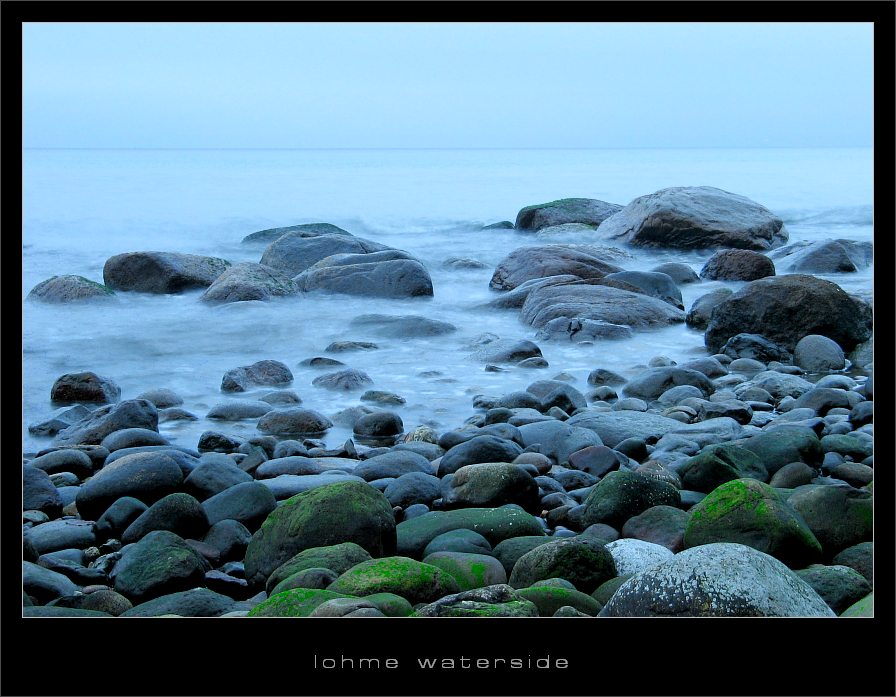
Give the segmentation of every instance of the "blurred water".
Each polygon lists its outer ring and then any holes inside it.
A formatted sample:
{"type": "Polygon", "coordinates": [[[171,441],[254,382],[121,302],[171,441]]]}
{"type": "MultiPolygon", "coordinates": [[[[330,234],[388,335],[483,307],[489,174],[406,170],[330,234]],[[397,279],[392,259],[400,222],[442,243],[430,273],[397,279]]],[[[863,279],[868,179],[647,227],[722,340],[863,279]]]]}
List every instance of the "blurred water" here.
{"type": "MultiPolygon", "coordinates": [[[[222,375],[230,368],[269,358],[285,362],[296,376],[292,386],[307,407],[329,414],[358,403],[359,393],[335,393],[310,385],[321,371],[297,366],[336,339],[373,340],[381,350],[339,355],[339,359],[370,374],[377,388],[395,391],[408,400],[398,411],[408,429],[426,422],[442,430],[457,426],[471,413],[474,394],[500,395],[565,370],[584,392],[587,373],[600,365],[628,375],[657,354],[680,360],[704,354],[702,334],[681,325],[635,335],[631,340],[586,346],[539,341],[550,368],[489,373],[469,356],[468,342],[485,331],[507,338],[533,338],[536,331],[519,321],[517,311],[484,310],[478,306],[497,295],[487,287],[494,268],[515,247],[544,243],[515,230],[479,230],[483,224],[514,219],[520,207],[564,197],[586,197],[621,203],[668,186],[710,185],[750,197],[779,214],[787,224],[791,242],[829,238],[872,239],[872,153],[870,149],[780,150],[344,150],[244,151],[30,150],[23,153],[23,439],[26,452],[46,447],[51,439],[31,437],[26,426],[51,414],[50,387],[62,373],[89,370],[116,380],[125,399],[154,387],[169,387],[185,397],[184,407],[202,418],[212,405],[228,398],[219,391],[222,375]],[[259,260],[264,247],[240,244],[245,235],[264,228],[316,221],[332,222],[359,236],[409,251],[426,263],[434,283],[434,299],[392,300],[313,294],[271,302],[209,307],[198,302],[199,292],[163,296],[120,292],[114,303],[55,306],[24,301],[33,286],[52,275],[78,274],[102,283],[102,266],[112,254],[141,250],[177,251],[218,256],[233,262],[259,260]],[[348,326],[354,316],[371,313],[423,315],[456,324],[458,333],[415,340],[386,339],[348,326]],[[487,265],[481,270],[445,270],[443,260],[455,256],[474,258],[487,265]]],[[[201,420],[163,424],[159,429],[181,445],[195,447],[200,432],[212,429],[240,435],[255,435],[254,422],[225,423],[201,420]]],[[[685,261],[699,271],[710,252],[630,250],[634,257],[618,265],[646,270],[665,261],[685,261]]],[[[872,268],[856,274],[825,276],[852,292],[871,293],[872,268]]],[[[685,304],[726,283],[705,282],[681,287],[685,304]]],[[[335,427],[327,435],[328,444],[342,443],[351,433],[335,427]]]]}

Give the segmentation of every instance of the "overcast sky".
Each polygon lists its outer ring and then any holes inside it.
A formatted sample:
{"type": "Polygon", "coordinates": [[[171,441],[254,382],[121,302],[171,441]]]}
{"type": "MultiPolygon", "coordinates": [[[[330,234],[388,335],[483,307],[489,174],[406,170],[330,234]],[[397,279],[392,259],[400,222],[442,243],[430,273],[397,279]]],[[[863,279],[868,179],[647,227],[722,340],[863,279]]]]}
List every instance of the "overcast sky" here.
{"type": "Polygon", "coordinates": [[[831,147],[872,145],[872,24],[603,24],[599,23],[219,24],[25,24],[23,36],[23,126],[25,147],[344,147],[606,148],[653,147],[831,147]]]}

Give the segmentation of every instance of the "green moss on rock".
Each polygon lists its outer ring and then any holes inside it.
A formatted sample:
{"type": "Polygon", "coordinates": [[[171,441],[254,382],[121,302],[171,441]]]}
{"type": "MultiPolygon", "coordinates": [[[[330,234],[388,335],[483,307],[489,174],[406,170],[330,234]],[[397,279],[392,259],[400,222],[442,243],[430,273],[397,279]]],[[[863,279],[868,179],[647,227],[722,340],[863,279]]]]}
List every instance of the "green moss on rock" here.
{"type": "Polygon", "coordinates": [[[344,593],[361,597],[382,592],[394,593],[408,600],[411,604],[432,602],[444,596],[458,592],[458,585],[453,576],[440,568],[405,557],[397,556],[371,560],[357,565],[340,576],[328,589],[335,592],[344,593]]]}
{"type": "Polygon", "coordinates": [[[274,595],[253,608],[247,616],[252,617],[308,617],[314,609],[328,600],[350,596],[329,590],[311,589],[292,589],[274,595]]]}
{"type": "Polygon", "coordinates": [[[553,586],[535,585],[528,588],[520,589],[517,593],[522,597],[534,603],[538,609],[540,616],[545,617],[551,617],[560,607],[568,606],[592,616],[596,616],[602,606],[599,602],[592,597],[576,590],[553,586]]]}

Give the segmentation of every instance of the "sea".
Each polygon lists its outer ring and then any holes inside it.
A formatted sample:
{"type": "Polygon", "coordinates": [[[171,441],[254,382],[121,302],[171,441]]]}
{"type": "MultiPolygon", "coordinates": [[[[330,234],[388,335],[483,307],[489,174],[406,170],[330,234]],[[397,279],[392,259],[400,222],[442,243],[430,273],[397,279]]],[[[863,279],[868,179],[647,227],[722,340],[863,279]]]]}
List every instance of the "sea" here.
{"type": "MultiPolygon", "coordinates": [[[[360,391],[336,392],[311,385],[322,369],[300,366],[336,340],[374,341],[380,349],[332,355],[373,378],[372,388],[398,393],[407,403],[388,407],[401,415],[406,431],[425,424],[441,432],[461,426],[475,411],[476,395],[498,396],[559,375],[585,393],[588,373],[602,366],[629,378],[658,355],[680,362],[705,355],[702,332],[680,325],[635,333],[632,338],[584,345],[557,341],[537,341],[550,367],[535,370],[516,367],[493,373],[471,355],[481,335],[533,340],[537,331],[520,320],[518,311],[483,307],[499,294],[488,286],[495,266],[515,248],[546,243],[527,232],[481,228],[514,217],[522,207],[568,197],[592,198],[622,204],[665,187],[706,185],[743,195],[769,208],[784,220],[792,242],[828,239],[873,240],[873,150],[845,149],[335,150],[73,150],[27,149],[23,152],[22,287],[23,453],[33,453],[52,445],[52,438],[31,436],[27,427],[56,413],[49,394],[54,381],[63,374],[90,370],[119,384],[123,400],[155,388],[170,388],[198,420],[162,422],[158,430],[176,444],[194,449],[202,432],[213,430],[245,438],[258,435],[254,421],[222,422],[204,418],[214,405],[236,398],[256,399],[272,387],[232,396],[219,391],[224,372],[265,359],[281,360],[294,374],[292,388],[305,406],[329,416],[359,403],[360,391]],[[435,297],[398,300],[315,293],[269,301],[210,306],[199,301],[201,290],[169,295],[118,292],[113,302],[52,305],[26,299],[31,288],[54,275],[76,274],[102,283],[104,262],[115,254],[139,251],[171,251],[220,257],[233,262],[259,261],[265,246],[240,243],[247,234],[264,229],[313,222],[329,222],[361,237],[404,250],[421,259],[432,277],[435,297]],[[452,323],[458,331],[443,336],[393,339],[350,326],[351,319],[364,314],[417,315],[452,323]],[[475,259],[486,267],[460,270],[443,266],[452,257],[475,259]]],[[[648,270],[668,260],[688,263],[698,273],[712,251],[627,249],[632,257],[615,263],[629,270],[648,270]]],[[[874,265],[857,273],[822,276],[863,297],[871,296],[874,265]]],[[[681,286],[685,310],[701,295],[726,285],[736,291],[738,282],[705,281],[681,286]]],[[[338,425],[321,437],[328,447],[338,447],[353,434],[338,425]]],[[[594,243],[581,235],[555,242],[594,243]]]]}

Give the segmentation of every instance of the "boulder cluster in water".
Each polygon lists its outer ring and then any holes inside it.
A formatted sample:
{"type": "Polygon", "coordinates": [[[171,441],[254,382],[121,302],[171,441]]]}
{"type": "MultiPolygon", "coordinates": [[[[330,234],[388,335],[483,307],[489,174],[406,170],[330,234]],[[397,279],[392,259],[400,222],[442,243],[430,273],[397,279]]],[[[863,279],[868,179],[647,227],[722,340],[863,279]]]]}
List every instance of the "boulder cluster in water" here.
{"type": "MultiPolygon", "coordinates": [[[[312,357],[304,363],[329,369],[314,384],[336,391],[362,391],[359,406],[331,415],[303,407],[288,366],[267,358],[226,371],[219,389],[230,396],[204,417],[223,423],[255,419],[258,436],[246,438],[211,429],[189,446],[169,442],[158,430],[159,421],[196,418],[173,391],[159,387],[125,400],[116,382],[91,372],[61,375],[49,394],[59,411],[29,430],[54,439],[52,446],[23,458],[23,615],[30,616],[598,617],[607,616],[867,616],[873,613],[873,406],[872,317],[870,303],[810,274],[852,272],[871,263],[871,245],[842,240],[790,245],[781,219],[753,201],[707,186],[661,190],[624,206],[586,199],[567,199],[522,209],[514,223],[495,223],[547,243],[512,251],[493,272],[494,308],[516,308],[539,340],[606,341],[676,321],[704,330],[707,356],[680,362],[659,355],[630,380],[596,365],[584,393],[559,376],[535,381],[522,391],[474,397],[472,416],[456,429],[407,428],[393,408],[405,397],[376,389],[370,376],[330,358],[312,357]],[[580,231],[633,247],[719,248],[700,272],[673,261],[646,273],[619,267],[631,254],[615,247],[554,243],[580,231]],[[679,286],[702,278],[745,281],[737,292],[725,289],[702,296],[685,313],[679,286]],[[354,437],[334,449],[320,439],[337,423],[352,427],[354,437]]],[[[405,252],[359,238],[328,223],[258,231],[243,242],[267,245],[258,264],[176,253],[133,252],[108,259],[102,285],[77,276],[55,276],[32,289],[33,300],[64,302],[112,298],[117,290],[170,294],[204,287],[203,302],[262,300],[317,290],[380,297],[432,296],[434,287],[424,264],[405,252]]],[[[484,336],[471,349],[490,371],[544,364],[537,343],[484,336]]],[[[387,336],[437,336],[454,330],[447,322],[366,314],[353,321],[387,336]]],[[[372,349],[374,344],[329,346],[331,352],[372,349]]],[[[451,264],[466,269],[474,260],[454,259],[451,264]]]]}

